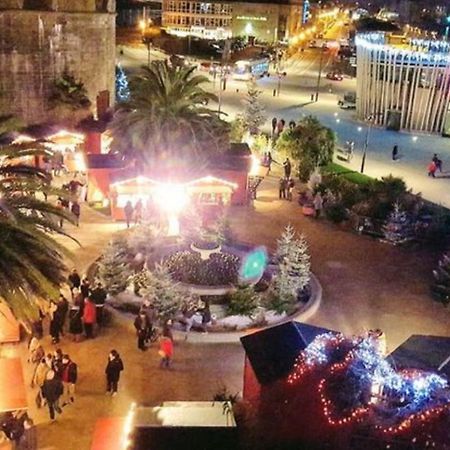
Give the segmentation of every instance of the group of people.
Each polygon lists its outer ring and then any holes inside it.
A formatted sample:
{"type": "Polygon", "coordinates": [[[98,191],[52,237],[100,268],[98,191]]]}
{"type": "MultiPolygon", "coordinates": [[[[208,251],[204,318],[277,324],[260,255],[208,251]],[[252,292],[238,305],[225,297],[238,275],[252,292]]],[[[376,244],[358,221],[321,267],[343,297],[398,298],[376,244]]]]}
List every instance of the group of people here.
{"type": "Polygon", "coordinates": [[[131,201],[127,201],[124,208],[124,212],[127,226],[129,229],[134,218],[134,224],[136,225],[142,223],[144,205],[143,204],[142,199],[139,199],[133,207],[131,201]]]}
{"type": "MultiPolygon", "coordinates": [[[[58,197],[57,202],[57,207],[62,210],[69,211],[72,213],[75,218],[75,222],[76,226],[79,226],[81,210],[80,202],[85,200],[86,194],[82,189],[83,189],[85,185],[75,177],[68,183],[63,185],[62,188],[70,193],[70,200],[66,197],[58,197]]],[[[63,226],[64,219],[60,217],[59,222],[61,229],[63,226]]]]}
{"type": "MultiPolygon", "coordinates": [[[[279,137],[281,135],[285,128],[286,122],[283,118],[278,120],[276,117],[273,117],[271,122],[272,128],[272,138],[275,139],[279,137]]],[[[288,125],[291,130],[295,128],[296,124],[295,120],[291,120],[288,125]]]]}
{"type": "Polygon", "coordinates": [[[436,172],[439,170],[440,173],[442,173],[442,161],[436,153],[433,156],[431,161],[428,166],[428,176],[435,178],[436,176],[436,172]]]}
{"type": "Polygon", "coordinates": [[[29,356],[28,360],[34,367],[31,383],[32,388],[36,387],[38,391],[35,398],[36,405],[40,408],[46,405],[48,407],[50,419],[55,420],[57,414],[62,414],[62,408],[67,405],[72,404],[75,400],[75,387],[78,377],[78,367],[68,354],[64,354],[60,348],[55,349],[53,353],[49,352],[47,354],[37,337],[33,336],[30,341],[29,346],[29,356]]]}

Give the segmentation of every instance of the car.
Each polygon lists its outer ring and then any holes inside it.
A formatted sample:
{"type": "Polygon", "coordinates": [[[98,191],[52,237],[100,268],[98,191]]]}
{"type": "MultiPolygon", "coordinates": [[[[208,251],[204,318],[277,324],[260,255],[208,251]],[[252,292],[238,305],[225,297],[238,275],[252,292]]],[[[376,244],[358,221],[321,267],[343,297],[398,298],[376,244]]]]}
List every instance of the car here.
{"type": "Polygon", "coordinates": [[[337,81],[342,81],[344,77],[343,76],[341,73],[337,72],[329,72],[326,74],[326,78],[330,80],[337,81]]]}
{"type": "Polygon", "coordinates": [[[338,102],[338,106],[342,109],[356,109],[356,103],[350,102],[343,100],[339,100],[338,102]]]}

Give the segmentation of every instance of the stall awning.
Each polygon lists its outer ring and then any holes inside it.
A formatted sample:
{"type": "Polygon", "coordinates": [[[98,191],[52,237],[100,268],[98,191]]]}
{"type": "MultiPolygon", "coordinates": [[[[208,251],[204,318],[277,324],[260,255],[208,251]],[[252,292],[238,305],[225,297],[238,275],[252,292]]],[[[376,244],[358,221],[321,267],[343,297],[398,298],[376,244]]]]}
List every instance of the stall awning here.
{"type": "Polygon", "coordinates": [[[0,358],[0,412],[6,412],[10,411],[23,410],[28,408],[24,380],[22,365],[20,358],[0,358]]]}

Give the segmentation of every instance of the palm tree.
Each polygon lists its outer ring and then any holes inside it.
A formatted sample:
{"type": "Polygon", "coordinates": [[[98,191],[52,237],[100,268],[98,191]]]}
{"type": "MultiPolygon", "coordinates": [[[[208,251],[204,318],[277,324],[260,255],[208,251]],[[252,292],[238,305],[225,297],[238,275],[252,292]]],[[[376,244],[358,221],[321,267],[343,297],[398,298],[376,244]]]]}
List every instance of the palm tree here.
{"type": "Polygon", "coordinates": [[[216,96],[204,90],[201,85],[208,81],[206,77],[194,75],[194,68],[169,66],[167,62],[155,61],[150,66],[142,68],[142,72],[130,81],[131,97],[129,101],[119,106],[111,127],[113,139],[112,151],[138,160],[147,166],[170,167],[177,165],[185,166],[194,163],[198,166],[199,160],[215,153],[220,153],[228,148],[229,141],[228,136],[229,128],[227,123],[220,118],[220,113],[205,106],[211,101],[217,101],[216,96]]]}
{"type": "Polygon", "coordinates": [[[25,156],[35,156],[45,151],[43,144],[36,144],[32,149],[29,144],[14,144],[0,148],[0,301],[6,304],[12,311],[16,318],[27,324],[38,316],[37,302],[58,295],[59,287],[64,280],[66,268],[62,258],[68,254],[63,245],[54,240],[54,234],[67,235],[59,226],[57,219],[61,217],[72,221],[71,216],[55,206],[39,199],[39,193],[60,194],[58,190],[52,188],[49,175],[41,169],[22,163],[16,164],[16,161],[25,156]]]}

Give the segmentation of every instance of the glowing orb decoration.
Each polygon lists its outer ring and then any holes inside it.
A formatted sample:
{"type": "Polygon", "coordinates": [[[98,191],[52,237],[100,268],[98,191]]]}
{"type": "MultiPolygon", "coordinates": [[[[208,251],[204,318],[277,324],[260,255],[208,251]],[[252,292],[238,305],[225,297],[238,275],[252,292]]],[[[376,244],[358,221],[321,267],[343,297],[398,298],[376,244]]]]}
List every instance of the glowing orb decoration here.
{"type": "Polygon", "coordinates": [[[246,256],[243,260],[240,270],[240,278],[244,281],[250,281],[255,280],[261,278],[267,265],[268,260],[268,256],[265,247],[258,247],[246,256]]]}
{"type": "Polygon", "coordinates": [[[179,214],[189,201],[189,197],[184,186],[177,184],[161,184],[154,190],[154,198],[160,209],[167,213],[168,221],[168,236],[176,236],[180,234],[179,214]]]}

